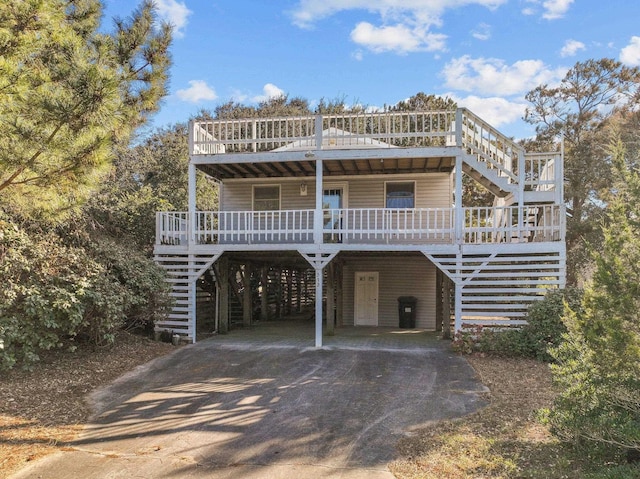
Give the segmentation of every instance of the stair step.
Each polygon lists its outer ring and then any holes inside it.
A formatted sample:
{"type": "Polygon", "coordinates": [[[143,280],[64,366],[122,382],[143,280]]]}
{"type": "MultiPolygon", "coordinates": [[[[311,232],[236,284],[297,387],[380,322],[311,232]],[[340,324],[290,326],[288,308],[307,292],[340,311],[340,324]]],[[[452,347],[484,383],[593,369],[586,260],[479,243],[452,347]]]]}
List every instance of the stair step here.
{"type": "Polygon", "coordinates": [[[491,170],[481,163],[473,156],[465,156],[463,163],[463,171],[472,178],[478,182],[496,196],[501,197],[505,197],[515,192],[518,186],[509,182],[508,177],[500,176],[496,170],[491,170]]]}

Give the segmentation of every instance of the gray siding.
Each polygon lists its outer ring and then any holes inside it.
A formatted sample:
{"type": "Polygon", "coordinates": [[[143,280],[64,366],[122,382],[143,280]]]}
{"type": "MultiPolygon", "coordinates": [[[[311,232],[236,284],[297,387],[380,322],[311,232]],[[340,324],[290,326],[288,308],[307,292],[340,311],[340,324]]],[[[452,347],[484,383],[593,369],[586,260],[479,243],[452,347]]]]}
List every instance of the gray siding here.
{"type": "Polygon", "coordinates": [[[282,179],[270,180],[250,182],[243,181],[239,182],[229,181],[224,183],[221,207],[225,211],[252,211],[252,205],[253,185],[280,185],[281,204],[280,209],[286,210],[295,209],[313,209],[315,206],[315,188],[310,184],[312,180],[306,181],[308,188],[307,196],[300,196],[300,185],[302,182],[299,178],[294,181],[282,179]]]}
{"type": "Polygon", "coordinates": [[[431,330],[435,330],[435,306],[436,302],[435,285],[435,266],[425,257],[416,256],[410,257],[400,257],[391,255],[387,258],[379,257],[348,259],[344,265],[343,274],[343,325],[354,325],[354,280],[356,272],[375,271],[379,272],[378,326],[398,327],[399,323],[397,298],[401,296],[414,296],[418,298],[416,313],[416,327],[431,330]]]}
{"type": "MultiPolygon", "coordinates": [[[[447,173],[431,173],[419,175],[383,175],[364,178],[354,177],[348,179],[338,178],[325,178],[325,184],[342,183],[347,183],[348,192],[347,197],[347,208],[383,208],[385,204],[384,199],[385,181],[416,181],[416,208],[430,208],[451,207],[453,195],[451,175],[447,173]]],[[[281,185],[281,209],[313,209],[315,205],[315,178],[310,178],[280,178],[259,180],[252,182],[244,180],[239,181],[229,180],[225,182],[222,191],[221,209],[228,211],[247,211],[252,209],[252,185],[281,185]],[[303,182],[307,184],[307,196],[300,196],[300,185],[303,182]]]]}

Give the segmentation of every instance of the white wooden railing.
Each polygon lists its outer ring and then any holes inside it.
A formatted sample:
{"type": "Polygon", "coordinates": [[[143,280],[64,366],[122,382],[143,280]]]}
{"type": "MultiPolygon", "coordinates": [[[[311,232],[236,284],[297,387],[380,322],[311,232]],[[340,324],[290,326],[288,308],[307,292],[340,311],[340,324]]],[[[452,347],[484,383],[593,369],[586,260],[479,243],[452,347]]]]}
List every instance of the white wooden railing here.
{"type": "Polygon", "coordinates": [[[324,228],[323,230],[325,242],[364,243],[384,242],[389,243],[405,243],[417,240],[424,243],[451,242],[454,234],[453,209],[449,208],[391,208],[387,209],[373,208],[365,209],[332,209],[323,211],[324,228]]]}
{"type": "Polygon", "coordinates": [[[190,130],[190,151],[192,155],[271,151],[277,148],[296,142],[301,149],[321,149],[326,146],[347,148],[362,144],[362,139],[379,142],[377,146],[382,147],[443,146],[453,141],[454,136],[455,111],[431,111],[429,112],[364,112],[352,114],[326,115],[311,115],[291,117],[260,118],[200,121],[192,122],[190,130]]]}
{"type": "Polygon", "coordinates": [[[213,244],[217,243],[226,244],[279,243],[313,243],[314,233],[313,210],[301,210],[245,211],[223,211],[219,212],[207,211],[198,211],[195,215],[196,226],[194,232],[194,242],[200,244],[213,244]]]}
{"type": "Polygon", "coordinates": [[[156,244],[169,245],[183,245],[188,243],[189,233],[190,231],[188,217],[188,212],[156,212],[156,244]]]}
{"type": "Polygon", "coordinates": [[[476,207],[462,209],[463,225],[460,232],[455,231],[455,208],[392,209],[380,208],[352,209],[322,209],[323,227],[317,235],[314,229],[315,210],[242,211],[197,211],[191,219],[187,212],[157,212],[156,241],[157,245],[188,245],[190,237],[193,244],[300,244],[321,243],[370,244],[402,244],[459,243],[472,244],[539,241],[564,241],[564,205],[543,205],[476,207]]]}
{"type": "Polygon", "coordinates": [[[528,205],[521,208],[517,206],[479,207],[463,208],[464,219],[463,240],[464,244],[508,243],[519,242],[564,241],[565,221],[566,215],[564,205],[544,204],[542,205],[528,205]]]}

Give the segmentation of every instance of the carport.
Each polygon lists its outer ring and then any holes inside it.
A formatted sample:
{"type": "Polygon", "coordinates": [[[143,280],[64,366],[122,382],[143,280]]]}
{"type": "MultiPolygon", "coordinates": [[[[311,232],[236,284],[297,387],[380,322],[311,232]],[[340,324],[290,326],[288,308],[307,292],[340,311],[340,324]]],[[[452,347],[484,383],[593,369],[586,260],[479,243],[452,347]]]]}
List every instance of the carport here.
{"type": "Polygon", "coordinates": [[[417,329],[447,332],[451,316],[449,293],[440,271],[422,253],[414,252],[339,252],[322,270],[311,268],[309,263],[298,251],[274,251],[260,252],[237,251],[224,253],[202,277],[198,282],[197,303],[197,319],[199,338],[206,337],[212,333],[224,334],[237,329],[250,329],[274,322],[274,327],[287,328],[296,328],[306,323],[315,323],[315,331],[309,331],[316,346],[336,335],[344,334],[343,329],[357,323],[353,296],[358,297],[354,277],[360,271],[380,271],[380,326],[399,327],[398,299],[408,295],[417,296],[420,318],[417,329]],[[420,273],[413,271],[416,266],[431,272],[420,273]],[[322,302],[315,301],[318,294],[322,295],[322,302]],[[317,285],[318,277],[322,277],[322,284],[317,285]]]}

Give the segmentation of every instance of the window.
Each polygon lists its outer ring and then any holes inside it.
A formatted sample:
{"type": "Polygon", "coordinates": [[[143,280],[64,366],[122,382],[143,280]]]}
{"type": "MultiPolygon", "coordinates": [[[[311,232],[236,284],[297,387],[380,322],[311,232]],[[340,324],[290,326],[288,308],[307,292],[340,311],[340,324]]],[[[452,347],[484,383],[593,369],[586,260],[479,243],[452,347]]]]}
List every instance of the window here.
{"type": "Polygon", "coordinates": [[[415,208],[415,182],[388,182],[384,185],[386,186],[385,199],[385,208],[415,208]]]}
{"type": "Polygon", "coordinates": [[[254,186],[253,191],[253,211],[261,211],[280,210],[280,185],[275,186],[254,186]]]}

